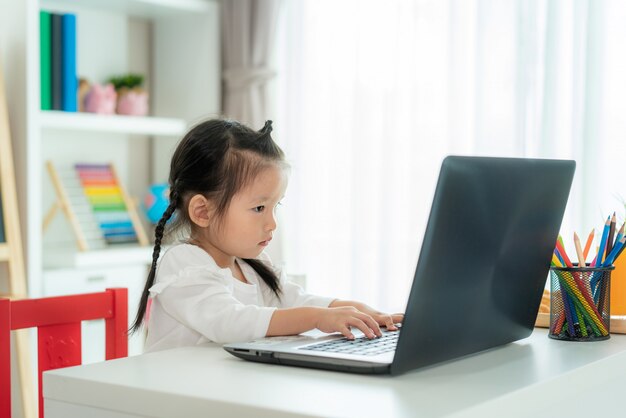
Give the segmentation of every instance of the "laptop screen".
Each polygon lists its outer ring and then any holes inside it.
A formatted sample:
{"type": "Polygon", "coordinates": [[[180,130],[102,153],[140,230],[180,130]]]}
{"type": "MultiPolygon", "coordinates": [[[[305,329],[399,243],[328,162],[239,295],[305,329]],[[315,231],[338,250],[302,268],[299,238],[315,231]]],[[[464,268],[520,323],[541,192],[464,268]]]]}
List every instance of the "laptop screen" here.
{"type": "Polygon", "coordinates": [[[554,160],[449,156],[443,161],[407,307],[403,329],[391,369],[395,373],[462,356],[527,337],[532,331],[546,280],[552,254],[568,199],[576,163],[568,160],[554,160]]]}

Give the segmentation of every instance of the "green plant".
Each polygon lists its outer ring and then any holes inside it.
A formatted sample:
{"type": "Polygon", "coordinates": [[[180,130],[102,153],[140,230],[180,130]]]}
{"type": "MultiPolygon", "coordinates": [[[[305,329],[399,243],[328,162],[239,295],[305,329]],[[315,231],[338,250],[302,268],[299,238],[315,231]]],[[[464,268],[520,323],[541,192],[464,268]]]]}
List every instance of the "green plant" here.
{"type": "Polygon", "coordinates": [[[144,75],[130,73],[128,74],[119,76],[111,77],[108,81],[114,85],[115,90],[118,90],[122,88],[132,89],[136,87],[141,87],[144,79],[144,75]]]}

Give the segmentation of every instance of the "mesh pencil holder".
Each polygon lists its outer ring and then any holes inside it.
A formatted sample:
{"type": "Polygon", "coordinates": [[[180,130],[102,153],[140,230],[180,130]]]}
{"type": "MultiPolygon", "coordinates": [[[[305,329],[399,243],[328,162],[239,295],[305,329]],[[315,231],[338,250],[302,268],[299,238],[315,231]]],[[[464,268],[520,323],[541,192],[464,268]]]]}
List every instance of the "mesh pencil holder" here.
{"type": "Polygon", "coordinates": [[[550,267],[551,289],[550,320],[549,338],[571,341],[598,341],[610,338],[610,292],[610,276],[614,266],[593,268],[589,267],[581,268],[550,267]]]}

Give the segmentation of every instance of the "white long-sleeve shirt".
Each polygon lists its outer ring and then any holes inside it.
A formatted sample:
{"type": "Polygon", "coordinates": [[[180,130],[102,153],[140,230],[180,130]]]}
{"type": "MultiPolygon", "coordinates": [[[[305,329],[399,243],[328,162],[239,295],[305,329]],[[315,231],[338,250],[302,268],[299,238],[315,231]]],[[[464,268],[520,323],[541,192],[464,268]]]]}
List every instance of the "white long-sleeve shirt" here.
{"type": "Polygon", "coordinates": [[[308,306],[327,307],[334,299],[307,294],[297,285],[287,281],[284,273],[272,266],[268,256],[263,253],[258,257],[274,270],[280,279],[281,294],[280,301],[256,272],[244,260],[236,259],[248,283],[236,279],[229,268],[220,268],[206,251],[194,245],[181,243],[167,250],[159,262],[154,285],[149,289],[152,300],[148,323],[148,332],[145,348],[146,352],[182,346],[196,345],[210,341],[220,343],[246,341],[264,337],[267,332],[272,315],[277,308],[308,306]]]}

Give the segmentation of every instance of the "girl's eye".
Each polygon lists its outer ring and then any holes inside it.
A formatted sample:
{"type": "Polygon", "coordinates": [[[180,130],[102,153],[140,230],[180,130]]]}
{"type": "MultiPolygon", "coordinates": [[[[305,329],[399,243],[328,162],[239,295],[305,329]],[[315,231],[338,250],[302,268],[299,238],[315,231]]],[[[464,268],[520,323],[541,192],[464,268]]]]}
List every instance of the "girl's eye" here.
{"type": "Polygon", "coordinates": [[[265,208],[265,206],[258,206],[252,209],[254,210],[254,211],[258,213],[263,212],[263,211],[265,208]]]}

